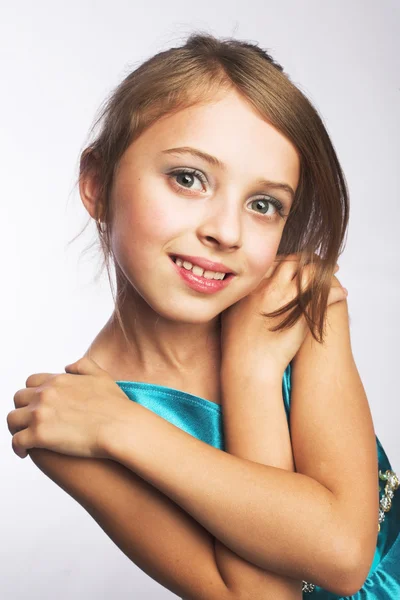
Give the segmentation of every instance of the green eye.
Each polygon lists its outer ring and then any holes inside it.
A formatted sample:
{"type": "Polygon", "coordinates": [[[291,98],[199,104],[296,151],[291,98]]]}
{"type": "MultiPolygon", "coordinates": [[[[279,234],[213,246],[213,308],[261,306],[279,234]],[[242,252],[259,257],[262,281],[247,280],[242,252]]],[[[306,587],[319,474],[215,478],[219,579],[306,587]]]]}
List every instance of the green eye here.
{"type": "Polygon", "coordinates": [[[190,184],[192,182],[196,179],[204,185],[208,182],[205,177],[199,170],[184,168],[186,169],[180,169],[173,171],[169,173],[169,177],[173,178],[176,183],[182,188],[190,190],[193,189],[191,185],[188,188],[186,184],[190,184]],[[177,178],[181,177],[186,183],[180,183],[177,178]]]}
{"type": "Polygon", "coordinates": [[[273,217],[276,213],[283,217],[283,204],[278,200],[274,198],[270,197],[260,198],[251,201],[250,203],[255,211],[262,215],[266,215],[268,217],[273,217]],[[274,206],[275,210],[271,215],[268,213],[270,206],[274,206]]]}

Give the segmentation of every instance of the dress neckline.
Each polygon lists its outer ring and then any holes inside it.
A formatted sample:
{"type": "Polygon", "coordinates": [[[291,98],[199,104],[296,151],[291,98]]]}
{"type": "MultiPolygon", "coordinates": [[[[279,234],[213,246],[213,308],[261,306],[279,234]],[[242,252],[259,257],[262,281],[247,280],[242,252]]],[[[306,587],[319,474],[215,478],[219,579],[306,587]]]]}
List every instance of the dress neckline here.
{"type": "Polygon", "coordinates": [[[183,399],[200,402],[205,406],[221,412],[221,405],[205,398],[171,387],[147,382],[141,382],[126,380],[114,380],[121,388],[127,388],[125,389],[133,388],[146,390],[147,389],[151,389],[162,394],[175,397],[178,396],[183,399]]]}

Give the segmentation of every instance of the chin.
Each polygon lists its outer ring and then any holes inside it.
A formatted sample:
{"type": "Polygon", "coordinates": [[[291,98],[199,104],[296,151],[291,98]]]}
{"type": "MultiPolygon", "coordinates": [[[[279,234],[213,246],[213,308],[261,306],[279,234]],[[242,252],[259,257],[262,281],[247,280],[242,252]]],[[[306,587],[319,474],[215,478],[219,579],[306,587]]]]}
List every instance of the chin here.
{"type": "Polygon", "coordinates": [[[196,307],[194,302],[187,301],[183,304],[178,304],[167,306],[153,306],[153,308],[160,316],[166,320],[184,324],[197,324],[199,325],[208,323],[218,317],[224,309],[211,310],[211,306],[207,308],[204,306],[196,307]]]}

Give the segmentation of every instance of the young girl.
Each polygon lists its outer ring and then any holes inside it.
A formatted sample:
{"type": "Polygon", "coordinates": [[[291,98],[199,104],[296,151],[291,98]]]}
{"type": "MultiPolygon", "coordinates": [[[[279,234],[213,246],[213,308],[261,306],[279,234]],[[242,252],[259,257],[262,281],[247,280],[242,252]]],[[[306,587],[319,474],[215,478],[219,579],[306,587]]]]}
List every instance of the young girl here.
{"type": "Polygon", "coordinates": [[[158,53],[126,77],[107,101],[99,134],[82,154],[79,181],[82,202],[96,223],[109,275],[109,258],[115,266],[117,289],[114,312],[80,361],[66,367],[67,374],[33,373],[14,397],[15,408],[7,417],[14,451],[23,458],[29,454],[35,464],[82,505],[129,558],[162,585],[186,600],[333,598],[391,599],[400,597],[400,504],[396,497],[398,480],[374,431],[369,406],[351,351],[346,293],[334,275],[349,220],[348,188],[334,149],[318,113],[270,55],[254,44],[193,33],[183,46],[158,53]]]}

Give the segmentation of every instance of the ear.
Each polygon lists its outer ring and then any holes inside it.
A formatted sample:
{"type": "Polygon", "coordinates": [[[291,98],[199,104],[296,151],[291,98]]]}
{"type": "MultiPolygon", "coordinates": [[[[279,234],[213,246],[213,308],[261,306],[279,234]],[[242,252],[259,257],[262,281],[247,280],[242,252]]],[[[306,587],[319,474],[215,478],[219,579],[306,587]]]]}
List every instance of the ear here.
{"type": "Polygon", "coordinates": [[[79,190],[82,202],[91,217],[95,219],[99,217],[101,213],[100,206],[101,202],[100,193],[100,162],[98,154],[89,149],[88,149],[81,155],[80,165],[79,190]]]}

